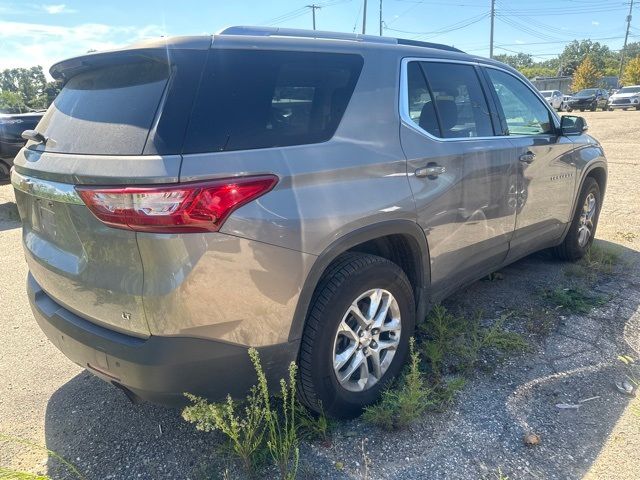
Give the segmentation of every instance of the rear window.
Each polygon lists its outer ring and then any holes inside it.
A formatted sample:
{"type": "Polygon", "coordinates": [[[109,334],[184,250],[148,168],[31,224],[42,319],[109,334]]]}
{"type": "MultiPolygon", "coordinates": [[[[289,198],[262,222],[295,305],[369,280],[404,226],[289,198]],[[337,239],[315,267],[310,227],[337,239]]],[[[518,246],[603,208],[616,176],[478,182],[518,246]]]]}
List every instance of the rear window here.
{"type": "Polygon", "coordinates": [[[137,155],[142,154],[148,134],[153,122],[169,77],[169,66],[163,62],[147,61],[105,67],[78,74],[70,79],[55,100],[41,121],[38,130],[51,139],[45,145],[45,151],[86,154],[137,155]]]}
{"type": "Polygon", "coordinates": [[[330,139],[335,132],[350,99],[362,67],[363,59],[359,55],[306,52],[257,51],[213,49],[210,53],[192,115],[183,151],[187,153],[252,149],[318,143],[330,139]]]}

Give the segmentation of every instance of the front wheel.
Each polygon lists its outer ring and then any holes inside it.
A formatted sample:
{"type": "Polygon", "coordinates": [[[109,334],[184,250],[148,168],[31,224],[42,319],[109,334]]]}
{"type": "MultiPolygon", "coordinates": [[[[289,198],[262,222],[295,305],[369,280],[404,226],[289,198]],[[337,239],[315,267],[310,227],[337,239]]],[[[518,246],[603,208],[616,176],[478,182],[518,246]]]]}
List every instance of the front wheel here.
{"type": "Polygon", "coordinates": [[[395,264],[381,257],[358,253],[347,253],[335,260],[323,276],[312,299],[302,340],[299,358],[300,373],[299,394],[301,401],[313,410],[340,418],[352,418],[362,413],[363,409],[377,401],[382,391],[387,388],[400,371],[407,355],[409,338],[413,335],[415,324],[415,303],[411,285],[404,272],[395,264]]]}
{"type": "Polygon", "coordinates": [[[595,179],[591,177],[587,177],[584,183],[578,199],[577,206],[573,219],[563,243],[554,248],[554,252],[556,256],[564,260],[575,261],[583,257],[589,249],[593,241],[595,235],[601,207],[601,194],[599,186],[595,179]]]}

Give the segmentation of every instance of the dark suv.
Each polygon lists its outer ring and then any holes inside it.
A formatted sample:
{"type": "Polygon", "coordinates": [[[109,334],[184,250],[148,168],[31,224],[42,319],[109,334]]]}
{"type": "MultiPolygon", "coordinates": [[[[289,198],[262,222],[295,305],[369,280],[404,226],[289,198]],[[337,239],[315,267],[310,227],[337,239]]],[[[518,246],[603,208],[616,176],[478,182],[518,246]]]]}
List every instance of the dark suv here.
{"type": "Polygon", "coordinates": [[[607,111],[609,95],[607,90],[598,88],[591,88],[582,90],[571,96],[567,103],[568,107],[567,111],[578,110],[582,111],[587,110],[594,111],[598,108],[607,111]]]}
{"type": "Polygon", "coordinates": [[[29,268],[28,293],[35,317],[46,334],[70,359],[134,397],[162,403],[179,403],[185,391],[214,398],[243,394],[256,379],[246,349],[256,347],[270,381],[283,377],[291,360],[299,363],[301,399],[310,407],[337,416],[354,416],[376,399],[402,368],[416,322],[423,319],[430,306],[458,288],[537,250],[552,247],[558,256],[572,261],[583,256],[593,241],[606,184],[606,160],[600,144],[588,135],[581,117],[559,117],[523,75],[503,64],[444,46],[382,37],[268,28],[234,27],[212,37],[166,38],[116,51],[92,54],[54,64],[50,73],[66,84],[14,162],[12,181],[23,226],[23,242],[29,268]]]}
{"type": "Polygon", "coordinates": [[[21,135],[24,130],[34,129],[44,114],[44,112],[30,112],[32,113],[10,114],[0,114],[0,182],[8,180],[9,176],[9,170],[13,164],[13,160],[21,148],[25,145],[26,141],[21,135]]]}

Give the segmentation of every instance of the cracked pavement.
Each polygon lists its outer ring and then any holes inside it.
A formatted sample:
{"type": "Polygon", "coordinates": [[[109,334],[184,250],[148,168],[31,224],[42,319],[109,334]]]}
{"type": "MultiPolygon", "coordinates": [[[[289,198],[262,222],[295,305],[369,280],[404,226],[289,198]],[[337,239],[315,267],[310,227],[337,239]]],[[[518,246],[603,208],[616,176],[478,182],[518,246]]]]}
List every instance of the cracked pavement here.
{"type": "MultiPolygon", "coordinates": [[[[301,454],[300,478],[498,479],[498,471],[512,479],[637,479],[640,471],[640,418],[630,408],[639,401],[615,390],[614,382],[624,377],[624,367],[616,356],[626,354],[638,359],[640,348],[640,206],[637,201],[639,162],[636,154],[640,128],[640,112],[584,112],[593,135],[601,140],[610,161],[609,183],[597,235],[600,243],[619,250],[623,261],[612,275],[598,276],[592,292],[610,299],[584,315],[553,308],[539,292],[576,281],[566,274],[566,265],[541,252],[526,258],[502,270],[502,280],[478,282],[444,302],[449,311],[482,312],[484,320],[493,321],[506,311],[517,311],[509,320],[508,328],[523,333],[533,343],[533,351],[514,356],[497,365],[475,371],[453,405],[444,412],[427,414],[407,431],[387,433],[356,420],[337,425],[331,446],[305,442],[301,454]],[[546,335],[527,332],[527,312],[537,312],[543,305],[550,322],[546,335]],[[542,444],[529,448],[522,442],[525,433],[539,434],[542,444]],[[558,409],[558,403],[581,405],[576,409],[558,409]]],[[[199,432],[181,420],[178,411],[147,405],[130,405],[119,391],[72,364],[48,342],[33,320],[24,290],[26,271],[11,188],[0,186],[0,235],[2,283],[0,299],[0,433],[17,436],[47,447],[73,462],[90,479],[121,478],[215,478],[226,467],[215,452],[220,436],[199,432]]],[[[73,478],[43,451],[5,442],[0,450],[0,465],[33,472],[46,473],[55,478],[73,478]]]]}

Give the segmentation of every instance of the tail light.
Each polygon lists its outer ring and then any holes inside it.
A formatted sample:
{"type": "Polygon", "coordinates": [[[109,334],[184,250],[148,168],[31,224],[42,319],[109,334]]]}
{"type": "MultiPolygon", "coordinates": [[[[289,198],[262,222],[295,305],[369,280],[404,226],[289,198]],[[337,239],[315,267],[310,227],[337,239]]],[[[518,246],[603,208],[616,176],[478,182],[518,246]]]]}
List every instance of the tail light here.
{"type": "Polygon", "coordinates": [[[211,232],[218,231],[226,219],[234,210],[266,193],[274,187],[278,180],[276,176],[264,175],[173,185],[105,187],[76,186],[76,190],[87,206],[98,219],[112,227],[137,231],[164,233],[211,232]]]}

